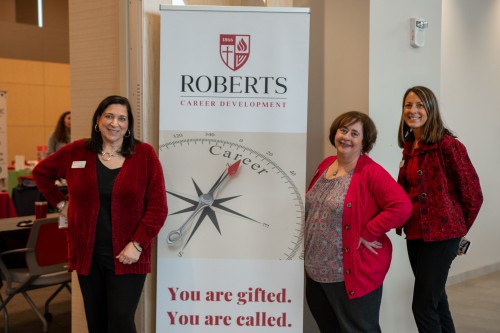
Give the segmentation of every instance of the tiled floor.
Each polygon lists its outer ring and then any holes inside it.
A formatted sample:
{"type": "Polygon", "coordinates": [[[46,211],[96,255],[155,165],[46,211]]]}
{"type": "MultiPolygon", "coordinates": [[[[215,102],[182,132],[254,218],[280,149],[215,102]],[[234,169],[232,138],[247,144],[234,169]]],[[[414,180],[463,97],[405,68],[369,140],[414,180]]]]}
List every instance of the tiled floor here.
{"type": "MultiPolygon", "coordinates": [[[[447,287],[448,296],[456,327],[457,333],[500,333],[500,271],[447,287]]],[[[42,326],[41,322],[21,295],[17,295],[8,306],[10,317],[9,333],[31,333],[42,332],[42,326]]],[[[51,312],[54,318],[49,324],[49,333],[71,333],[71,298],[68,291],[64,290],[51,302],[51,312]]],[[[35,302],[43,312],[43,304],[54,288],[45,288],[29,292],[35,302]]],[[[3,332],[3,316],[0,314],[0,332],[3,332]]]]}

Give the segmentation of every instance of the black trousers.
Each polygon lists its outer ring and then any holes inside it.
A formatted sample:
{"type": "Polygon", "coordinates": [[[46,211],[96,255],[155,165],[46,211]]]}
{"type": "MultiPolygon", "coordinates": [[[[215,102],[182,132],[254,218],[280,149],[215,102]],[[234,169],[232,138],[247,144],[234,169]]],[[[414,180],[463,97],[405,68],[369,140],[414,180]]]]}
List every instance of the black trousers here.
{"type": "Polygon", "coordinates": [[[135,274],[117,275],[114,273],[113,258],[103,255],[93,255],[90,272],[88,276],[78,275],[79,282],[81,288],[89,333],[136,333],[135,320],[134,322],[135,314],[145,281],[146,274],[135,274]]]}
{"type": "Polygon", "coordinates": [[[453,320],[449,308],[445,287],[450,267],[452,262],[457,255],[460,238],[450,239],[450,240],[430,242],[425,242],[421,239],[415,240],[407,240],[407,247],[409,259],[415,278],[415,282],[413,294],[412,309],[419,333],[454,333],[455,331],[453,320]]]}
{"type": "Polygon", "coordinates": [[[319,283],[307,277],[306,284],[306,297],[308,305],[321,333],[380,333],[381,331],[379,324],[379,315],[382,296],[382,286],[367,295],[352,300],[348,298],[344,282],[332,283],[319,283]]]}

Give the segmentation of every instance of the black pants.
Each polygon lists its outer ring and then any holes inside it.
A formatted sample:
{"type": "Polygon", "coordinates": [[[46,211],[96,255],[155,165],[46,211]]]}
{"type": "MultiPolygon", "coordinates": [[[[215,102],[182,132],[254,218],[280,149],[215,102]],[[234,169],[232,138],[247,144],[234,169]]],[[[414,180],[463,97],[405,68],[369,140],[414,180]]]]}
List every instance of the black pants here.
{"type": "Polygon", "coordinates": [[[307,277],[306,286],[306,297],[308,305],[321,333],[362,333],[377,333],[381,332],[379,324],[379,315],[382,296],[382,286],[367,295],[352,300],[348,298],[344,282],[332,283],[319,283],[307,277]]]}
{"type": "Polygon", "coordinates": [[[110,256],[94,255],[92,261],[90,272],[88,276],[78,275],[80,285],[84,302],[85,311],[89,333],[136,333],[134,317],[144,284],[146,276],[145,274],[137,274],[115,275],[113,267],[113,260],[110,256]]]}
{"type": "Polygon", "coordinates": [[[449,308],[445,286],[451,264],[457,254],[460,238],[450,239],[452,240],[429,242],[425,242],[421,239],[417,240],[407,240],[407,247],[409,259],[415,278],[412,307],[413,314],[420,333],[454,333],[455,330],[452,317],[449,308]]]}

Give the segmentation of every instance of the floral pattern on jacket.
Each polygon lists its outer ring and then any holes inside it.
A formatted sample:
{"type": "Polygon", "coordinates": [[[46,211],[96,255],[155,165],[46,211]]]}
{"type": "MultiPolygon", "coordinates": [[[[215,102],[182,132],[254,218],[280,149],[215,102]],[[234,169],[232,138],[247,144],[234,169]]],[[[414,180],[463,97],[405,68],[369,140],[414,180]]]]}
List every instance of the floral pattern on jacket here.
{"type": "MultiPolygon", "coordinates": [[[[441,141],[435,144],[423,145],[421,150],[417,157],[418,170],[417,172],[422,229],[424,241],[440,241],[464,236],[472,226],[478,214],[483,201],[483,197],[478,176],[471,162],[465,147],[459,140],[446,134],[441,141]]],[[[403,149],[403,158],[399,172],[398,181],[408,193],[405,179],[407,164],[413,141],[407,141],[403,149]]],[[[398,228],[398,234],[401,235],[402,228],[398,228]]]]}

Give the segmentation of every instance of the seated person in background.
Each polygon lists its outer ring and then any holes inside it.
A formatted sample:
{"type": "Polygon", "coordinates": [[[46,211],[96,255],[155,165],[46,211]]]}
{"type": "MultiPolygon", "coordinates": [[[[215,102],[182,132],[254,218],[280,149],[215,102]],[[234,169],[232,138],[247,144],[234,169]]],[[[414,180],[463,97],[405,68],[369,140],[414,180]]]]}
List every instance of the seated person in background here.
{"type": "Polygon", "coordinates": [[[48,142],[48,146],[47,157],[53,153],[60,148],[70,142],[71,132],[71,111],[66,111],[60,116],[56,126],[55,130],[49,138],[48,142]]]}

